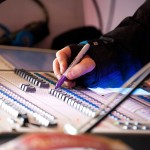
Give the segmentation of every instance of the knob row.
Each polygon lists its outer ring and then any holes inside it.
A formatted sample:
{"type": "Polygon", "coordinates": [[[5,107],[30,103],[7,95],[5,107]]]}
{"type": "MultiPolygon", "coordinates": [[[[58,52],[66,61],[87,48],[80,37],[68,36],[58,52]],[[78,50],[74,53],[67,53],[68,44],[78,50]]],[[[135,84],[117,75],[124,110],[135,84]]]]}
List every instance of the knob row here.
{"type": "Polygon", "coordinates": [[[20,84],[20,89],[24,90],[23,91],[32,93],[36,92],[36,88],[33,86],[29,84],[20,84]]]}
{"type": "Polygon", "coordinates": [[[15,68],[14,72],[19,76],[23,78],[33,84],[41,88],[49,88],[49,83],[48,83],[45,81],[32,74],[27,71],[23,69],[17,69],[15,68]]]}
{"type": "Polygon", "coordinates": [[[15,93],[6,87],[4,85],[0,84],[0,95],[3,99],[3,101],[1,101],[1,106],[7,111],[5,112],[9,112],[9,114],[15,117],[21,116],[19,115],[22,114],[27,114],[35,119],[38,123],[39,124],[43,126],[48,127],[57,125],[57,122],[56,117],[55,117],[47,112],[38,107],[30,102],[24,98],[15,93]]]}
{"type": "Polygon", "coordinates": [[[97,110],[87,104],[79,100],[74,97],[72,97],[67,94],[63,92],[60,92],[60,90],[51,89],[50,87],[49,91],[49,95],[50,94],[53,96],[58,97],[56,98],[60,99],[71,106],[85,114],[89,116],[94,116],[96,111],[97,110]]]}

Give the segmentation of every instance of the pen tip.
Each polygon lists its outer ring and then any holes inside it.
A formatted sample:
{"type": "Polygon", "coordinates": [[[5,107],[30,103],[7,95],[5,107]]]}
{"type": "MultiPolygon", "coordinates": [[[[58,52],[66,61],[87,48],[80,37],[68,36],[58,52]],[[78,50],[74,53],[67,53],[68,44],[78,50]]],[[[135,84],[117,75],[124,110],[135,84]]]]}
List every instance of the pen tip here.
{"type": "Polygon", "coordinates": [[[61,79],[57,81],[59,82],[56,83],[55,89],[62,87],[61,86],[67,78],[65,77],[67,76],[62,75],[61,79]]]}
{"type": "Polygon", "coordinates": [[[57,83],[54,89],[57,89],[58,87],[57,83]]]}

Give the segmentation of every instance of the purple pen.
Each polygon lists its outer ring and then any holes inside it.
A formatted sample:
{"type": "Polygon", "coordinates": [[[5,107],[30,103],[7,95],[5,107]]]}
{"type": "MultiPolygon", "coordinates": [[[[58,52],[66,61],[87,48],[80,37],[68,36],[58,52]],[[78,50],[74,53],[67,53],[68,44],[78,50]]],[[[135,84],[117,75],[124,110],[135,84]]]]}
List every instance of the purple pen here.
{"type": "Polygon", "coordinates": [[[59,79],[58,82],[56,84],[55,89],[60,88],[58,87],[62,87],[61,86],[67,78],[68,77],[66,77],[69,70],[75,65],[79,62],[80,62],[83,57],[84,57],[90,46],[91,45],[87,43],[87,44],[84,45],[84,46],[80,51],[73,61],[69,66],[66,71],[65,71],[61,77],[60,81],[59,79]]]}
{"type": "Polygon", "coordinates": [[[62,75],[61,79],[57,81],[59,82],[56,83],[55,89],[60,88],[58,87],[62,87],[61,86],[67,78],[65,77],[67,76],[62,75]]]}

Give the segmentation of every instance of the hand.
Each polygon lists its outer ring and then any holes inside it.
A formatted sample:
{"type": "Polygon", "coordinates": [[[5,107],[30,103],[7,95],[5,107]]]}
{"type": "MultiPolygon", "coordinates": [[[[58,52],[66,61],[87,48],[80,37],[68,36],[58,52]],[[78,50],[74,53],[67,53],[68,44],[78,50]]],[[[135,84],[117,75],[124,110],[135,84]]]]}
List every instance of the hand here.
{"type": "MultiPolygon", "coordinates": [[[[78,63],[78,64],[71,68],[72,69],[68,72],[67,77],[67,79],[69,80],[65,81],[65,85],[70,88],[74,87],[76,84],[75,80],[73,80],[91,71],[95,68],[96,64],[95,64],[94,60],[87,55],[78,63]]],[[[56,76],[58,80],[62,77],[61,76],[65,71],[67,69],[69,60],[71,56],[71,51],[69,47],[64,47],[63,49],[59,50],[56,54],[56,58],[53,62],[53,69],[54,73],[56,76]]]]}

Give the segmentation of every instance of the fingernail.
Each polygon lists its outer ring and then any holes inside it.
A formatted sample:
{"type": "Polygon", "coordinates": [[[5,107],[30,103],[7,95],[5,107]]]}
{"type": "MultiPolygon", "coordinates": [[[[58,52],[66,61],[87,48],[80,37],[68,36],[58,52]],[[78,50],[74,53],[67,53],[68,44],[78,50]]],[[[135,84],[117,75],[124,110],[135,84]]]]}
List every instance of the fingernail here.
{"type": "Polygon", "coordinates": [[[69,73],[68,71],[68,77],[69,79],[73,79],[75,76],[74,72],[70,71],[69,73]]]}
{"type": "Polygon", "coordinates": [[[56,76],[58,80],[61,78],[61,75],[59,74],[57,75],[56,76]]]}
{"type": "Polygon", "coordinates": [[[69,88],[71,89],[71,88],[75,87],[76,83],[74,82],[71,83],[69,88]]]}
{"type": "Polygon", "coordinates": [[[62,75],[65,71],[65,68],[63,67],[60,68],[60,72],[62,75]]]}

